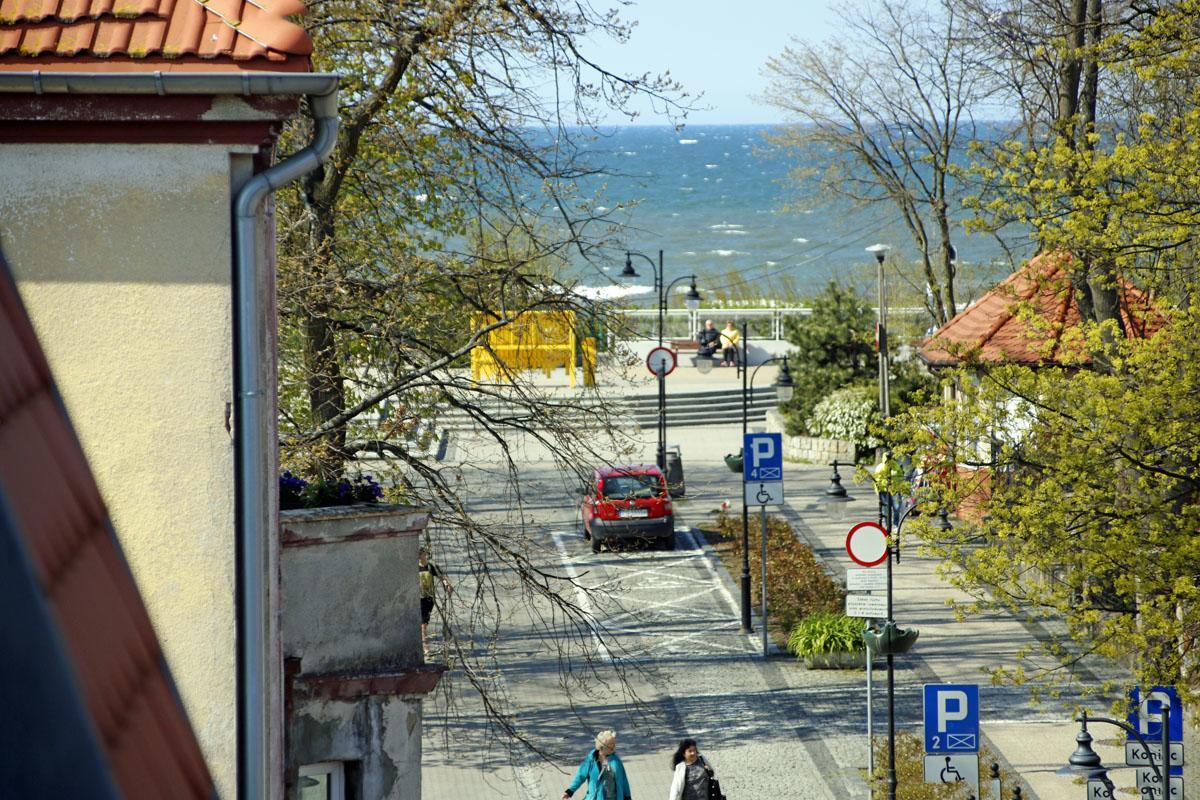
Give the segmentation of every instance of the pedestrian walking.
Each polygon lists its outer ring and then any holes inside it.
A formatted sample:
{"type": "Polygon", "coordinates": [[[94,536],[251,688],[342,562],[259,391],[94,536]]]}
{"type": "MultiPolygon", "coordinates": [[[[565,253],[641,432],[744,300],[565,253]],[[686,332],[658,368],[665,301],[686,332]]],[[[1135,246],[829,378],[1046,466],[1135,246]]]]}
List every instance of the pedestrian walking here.
{"type": "Polygon", "coordinates": [[[421,594],[420,606],[421,614],[421,633],[423,649],[427,658],[429,654],[427,636],[427,628],[435,602],[436,579],[440,580],[448,596],[453,593],[453,588],[449,581],[437,566],[430,561],[427,548],[422,547],[419,551],[419,564],[418,571],[421,594]]]}
{"type": "Polygon", "coordinates": [[[610,730],[604,730],[597,734],[594,741],[595,747],[583,760],[570,784],[562,795],[561,800],[569,800],[577,789],[586,781],[589,789],[582,800],[631,800],[631,793],[623,764],[615,752],[616,746],[616,733],[610,730]]]}
{"type": "Polygon", "coordinates": [[[687,738],[681,740],[671,760],[674,775],[667,800],[724,800],[719,783],[711,766],[700,753],[695,739],[687,738]]]}

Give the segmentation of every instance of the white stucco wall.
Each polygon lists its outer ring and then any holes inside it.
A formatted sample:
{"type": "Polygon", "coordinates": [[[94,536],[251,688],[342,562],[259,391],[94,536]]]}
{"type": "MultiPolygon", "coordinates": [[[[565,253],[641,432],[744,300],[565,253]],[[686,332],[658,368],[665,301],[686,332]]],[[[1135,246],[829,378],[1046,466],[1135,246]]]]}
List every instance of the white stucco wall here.
{"type": "Polygon", "coordinates": [[[228,427],[232,404],[230,190],[230,146],[115,145],[4,145],[0,150],[0,247],[11,267],[103,495],[222,797],[235,797],[236,734],[234,579],[234,449],[228,427]]]}

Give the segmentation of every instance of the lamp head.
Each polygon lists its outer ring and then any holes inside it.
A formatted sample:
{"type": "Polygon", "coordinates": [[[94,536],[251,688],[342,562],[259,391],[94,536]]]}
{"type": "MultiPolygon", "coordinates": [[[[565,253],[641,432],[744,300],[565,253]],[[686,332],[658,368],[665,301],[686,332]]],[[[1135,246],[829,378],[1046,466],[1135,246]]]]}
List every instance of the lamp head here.
{"type": "Polygon", "coordinates": [[[700,374],[707,374],[711,372],[714,366],[715,359],[710,356],[695,356],[692,360],[695,367],[700,374]]]}
{"type": "Polygon", "coordinates": [[[788,367],[787,356],[783,356],[783,361],[775,381],[776,397],[781,402],[787,402],[791,400],[794,394],[794,382],[788,367]]]}
{"type": "Polygon", "coordinates": [[[1060,774],[1082,775],[1089,779],[1107,780],[1107,771],[1104,767],[1100,757],[1092,747],[1093,738],[1087,729],[1087,716],[1085,711],[1080,717],[1081,729],[1076,738],[1077,745],[1075,751],[1069,756],[1067,766],[1059,770],[1060,774]]]}
{"type": "Polygon", "coordinates": [[[626,252],[625,266],[619,276],[623,278],[636,278],[640,277],[639,275],[633,266],[630,253],[626,252]]]}
{"type": "Polygon", "coordinates": [[[946,532],[952,530],[953,526],[948,517],[948,511],[944,508],[940,508],[936,514],[932,526],[939,531],[946,532]]]}
{"type": "Polygon", "coordinates": [[[882,265],[887,253],[891,248],[889,245],[877,243],[865,248],[867,252],[873,253],[877,261],[882,265]]]}
{"type": "Polygon", "coordinates": [[[702,298],[697,288],[695,276],[693,276],[690,286],[685,296],[685,304],[688,309],[694,311],[699,308],[702,298]]]}

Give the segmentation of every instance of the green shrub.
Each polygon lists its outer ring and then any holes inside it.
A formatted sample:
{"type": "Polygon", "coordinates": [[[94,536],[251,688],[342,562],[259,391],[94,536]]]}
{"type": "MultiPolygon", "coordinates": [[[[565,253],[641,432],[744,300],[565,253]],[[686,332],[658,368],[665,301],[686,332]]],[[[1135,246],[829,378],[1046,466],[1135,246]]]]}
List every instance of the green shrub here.
{"type": "Polygon", "coordinates": [[[788,649],[799,658],[821,654],[844,652],[859,652],[865,649],[863,637],[864,622],[860,619],[847,616],[841,613],[819,612],[805,617],[792,627],[788,640],[788,649]]]}
{"type": "MultiPolygon", "coordinates": [[[[844,606],[845,590],[827,572],[808,546],[799,541],[790,525],[781,518],[770,516],[767,527],[768,557],[768,609],[772,624],[778,625],[785,634],[802,618],[821,611],[840,612],[844,606]]],[[[741,561],[741,518],[722,513],[717,519],[720,536],[734,543],[734,559],[741,561]]],[[[756,520],[750,527],[750,574],[755,585],[751,594],[758,596],[757,578],[761,575],[760,552],[760,526],[756,520]]]]}
{"type": "Polygon", "coordinates": [[[865,449],[877,446],[879,442],[872,431],[881,421],[878,407],[876,387],[868,385],[854,385],[834,391],[816,405],[807,422],[808,429],[814,436],[852,441],[857,447],[865,449]]]}

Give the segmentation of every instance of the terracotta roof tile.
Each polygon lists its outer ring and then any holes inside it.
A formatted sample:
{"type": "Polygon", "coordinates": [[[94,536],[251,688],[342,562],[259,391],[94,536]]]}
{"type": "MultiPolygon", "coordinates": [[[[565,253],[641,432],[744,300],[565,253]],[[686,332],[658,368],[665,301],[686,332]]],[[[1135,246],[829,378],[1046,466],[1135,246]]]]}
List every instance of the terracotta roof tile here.
{"type": "Polygon", "coordinates": [[[244,62],[259,61],[275,65],[300,59],[306,62],[313,46],[305,30],[285,17],[304,13],[304,6],[297,0],[0,0],[0,57],[6,70],[44,68],[42,60],[89,57],[116,58],[122,57],[149,62],[169,62],[186,57],[229,62],[236,67],[244,62]],[[22,64],[20,59],[32,59],[39,63],[22,64]]]}
{"type": "MultiPolygon", "coordinates": [[[[1070,256],[1063,254],[1042,254],[1032,259],[969,307],[956,315],[922,345],[918,353],[930,366],[951,366],[968,357],[986,363],[1054,364],[1089,362],[1085,353],[1063,353],[1063,333],[1080,324],[1080,316],[1074,300],[1070,277],[1064,265],[1069,264],[1070,256]],[[1030,313],[1041,321],[1033,325],[1024,315],[1030,313]]],[[[1162,327],[1163,319],[1148,296],[1125,281],[1118,288],[1122,321],[1129,336],[1145,337],[1162,327]]]]}
{"type": "Polygon", "coordinates": [[[150,621],[113,532],[101,498],[59,398],[48,367],[5,264],[0,257],[0,359],[0,493],[9,500],[11,518],[71,665],[84,709],[121,795],[130,798],[211,798],[214,794],[211,779],[172,683],[150,621]]]}

